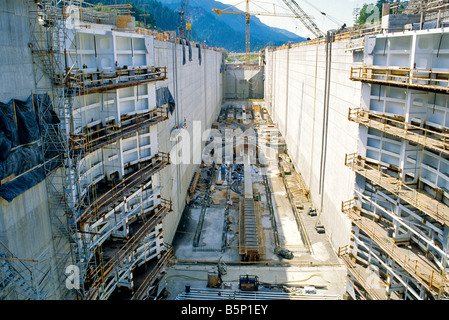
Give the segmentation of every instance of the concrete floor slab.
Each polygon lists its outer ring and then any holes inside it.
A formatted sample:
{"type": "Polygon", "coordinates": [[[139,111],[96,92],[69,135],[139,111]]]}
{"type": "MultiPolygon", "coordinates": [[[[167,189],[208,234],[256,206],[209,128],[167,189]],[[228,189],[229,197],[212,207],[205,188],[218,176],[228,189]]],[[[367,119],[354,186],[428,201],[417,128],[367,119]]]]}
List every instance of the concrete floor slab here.
{"type": "MultiPolygon", "coordinates": [[[[251,274],[257,275],[263,284],[280,285],[276,290],[289,290],[310,285],[319,288],[316,297],[329,297],[341,299],[345,291],[345,282],[346,268],[336,255],[327,238],[325,233],[318,233],[315,229],[319,217],[313,217],[306,214],[312,203],[306,202],[298,213],[294,213],[277,163],[277,153],[267,159],[267,167],[251,166],[252,191],[260,195],[261,223],[264,235],[265,254],[259,262],[249,265],[240,260],[238,246],[239,237],[238,233],[239,200],[244,189],[242,167],[238,173],[232,165],[227,168],[235,178],[240,175],[240,184],[233,178],[229,183],[234,187],[213,183],[209,201],[204,205],[204,188],[189,198],[197,200],[186,206],[173,243],[177,262],[167,270],[166,281],[167,289],[170,294],[169,299],[175,299],[177,295],[184,291],[186,284],[199,289],[207,287],[208,273],[215,270],[219,261],[226,264],[227,272],[221,276],[223,281],[231,283],[233,289],[238,290],[238,280],[240,275],[251,274]],[[276,246],[275,235],[262,173],[267,175],[271,190],[274,216],[281,246],[289,249],[294,254],[291,260],[280,258],[275,252],[276,246]],[[198,246],[194,247],[193,242],[202,210],[205,210],[198,246]],[[310,248],[306,248],[295,214],[300,215],[300,220],[311,244],[310,248]],[[228,191],[230,202],[226,202],[228,191]]],[[[224,120],[219,122],[219,129],[223,130],[235,124],[224,120]]],[[[203,175],[208,169],[206,165],[203,169],[203,175]]],[[[277,130],[270,124],[270,131],[277,130]]],[[[301,199],[307,199],[306,195],[301,195],[301,199]]]]}

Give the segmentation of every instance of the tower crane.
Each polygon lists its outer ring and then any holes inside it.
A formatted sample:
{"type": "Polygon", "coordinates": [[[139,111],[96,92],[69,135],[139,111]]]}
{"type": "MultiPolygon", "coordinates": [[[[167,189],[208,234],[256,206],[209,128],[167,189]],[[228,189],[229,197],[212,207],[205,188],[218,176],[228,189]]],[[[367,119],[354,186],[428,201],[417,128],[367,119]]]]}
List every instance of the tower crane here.
{"type": "Polygon", "coordinates": [[[318,27],[311,18],[306,15],[303,9],[299,6],[295,0],[282,0],[289,8],[297,18],[301,19],[300,20],[307,29],[315,35],[313,36],[320,37],[325,36],[324,32],[319,29],[318,27]]]}
{"type": "MultiPolygon", "coordinates": [[[[291,9],[293,12],[293,14],[284,14],[265,12],[251,12],[249,9],[249,0],[245,0],[246,4],[246,8],[245,12],[230,11],[213,8],[212,11],[218,14],[219,17],[222,14],[238,14],[245,15],[245,33],[246,37],[245,46],[246,46],[245,57],[246,64],[249,65],[250,63],[250,15],[259,16],[265,16],[282,17],[297,18],[303,21],[303,20],[312,21],[313,25],[318,29],[313,22],[311,17],[306,15],[304,11],[298,12],[291,9]]],[[[321,32],[322,36],[325,34],[321,32]]],[[[290,0],[288,1],[294,1],[290,0]]]]}
{"type": "Polygon", "coordinates": [[[189,39],[190,34],[191,24],[187,22],[188,18],[188,10],[189,0],[181,0],[180,6],[180,10],[178,11],[179,17],[179,34],[181,38],[186,39],[186,33],[187,35],[187,39],[189,39]]]}

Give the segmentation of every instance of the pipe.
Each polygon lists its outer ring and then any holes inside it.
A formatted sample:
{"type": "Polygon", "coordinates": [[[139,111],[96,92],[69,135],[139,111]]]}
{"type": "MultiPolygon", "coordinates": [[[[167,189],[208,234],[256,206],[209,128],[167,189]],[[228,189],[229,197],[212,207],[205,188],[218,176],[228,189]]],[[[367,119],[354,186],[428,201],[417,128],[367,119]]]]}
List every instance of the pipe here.
{"type": "Polygon", "coordinates": [[[319,193],[321,196],[321,200],[320,211],[322,211],[324,196],[323,190],[324,186],[326,156],[327,152],[327,144],[328,124],[329,102],[330,91],[331,75],[332,44],[335,30],[330,30],[327,32],[326,43],[326,66],[325,77],[324,100],[323,119],[322,134],[321,155],[320,178],[319,189],[319,193]]]}

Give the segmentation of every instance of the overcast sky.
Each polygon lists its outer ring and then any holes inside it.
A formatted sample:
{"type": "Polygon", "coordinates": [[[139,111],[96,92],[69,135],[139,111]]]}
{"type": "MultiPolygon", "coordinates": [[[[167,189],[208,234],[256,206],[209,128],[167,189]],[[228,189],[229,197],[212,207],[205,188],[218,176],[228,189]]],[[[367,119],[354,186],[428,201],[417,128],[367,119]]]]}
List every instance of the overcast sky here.
{"type": "MultiPolygon", "coordinates": [[[[309,15],[313,17],[313,20],[322,31],[326,31],[329,29],[336,29],[344,23],[348,26],[352,26],[354,19],[354,9],[362,7],[366,3],[375,3],[375,0],[295,0],[300,7],[309,15]],[[327,18],[320,13],[320,11],[325,13],[331,18],[327,18]]],[[[285,29],[305,37],[313,37],[311,33],[297,19],[281,17],[277,17],[257,16],[261,21],[268,25],[285,29]]],[[[291,14],[287,6],[280,0],[250,0],[250,12],[267,12],[286,13],[291,14]]],[[[223,3],[235,6],[245,12],[246,0],[216,0],[223,3]]]]}

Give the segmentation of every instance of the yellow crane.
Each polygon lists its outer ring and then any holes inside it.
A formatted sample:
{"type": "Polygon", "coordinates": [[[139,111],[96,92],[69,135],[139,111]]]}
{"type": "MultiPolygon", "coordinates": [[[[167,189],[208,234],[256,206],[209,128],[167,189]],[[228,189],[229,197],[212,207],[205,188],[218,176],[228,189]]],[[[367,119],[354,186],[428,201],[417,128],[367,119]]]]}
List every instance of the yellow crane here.
{"type": "MultiPolygon", "coordinates": [[[[306,27],[310,30],[310,21],[312,21],[311,17],[306,15],[304,11],[298,12],[293,10],[293,8],[289,6],[290,10],[295,14],[272,13],[270,12],[251,12],[249,9],[249,4],[250,0],[245,0],[246,4],[246,8],[245,12],[230,11],[226,10],[234,6],[232,6],[224,10],[213,8],[212,11],[218,14],[219,17],[222,14],[236,14],[245,15],[245,32],[246,36],[245,47],[246,45],[245,58],[246,64],[249,65],[250,63],[250,15],[259,16],[265,16],[282,17],[297,18],[301,20],[306,27]],[[309,23],[304,23],[305,20],[309,23]]],[[[318,36],[320,36],[325,33],[317,34],[314,27],[313,33],[318,36]]],[[[311,24],[315,27],[317,25],[311,24]]]]}

